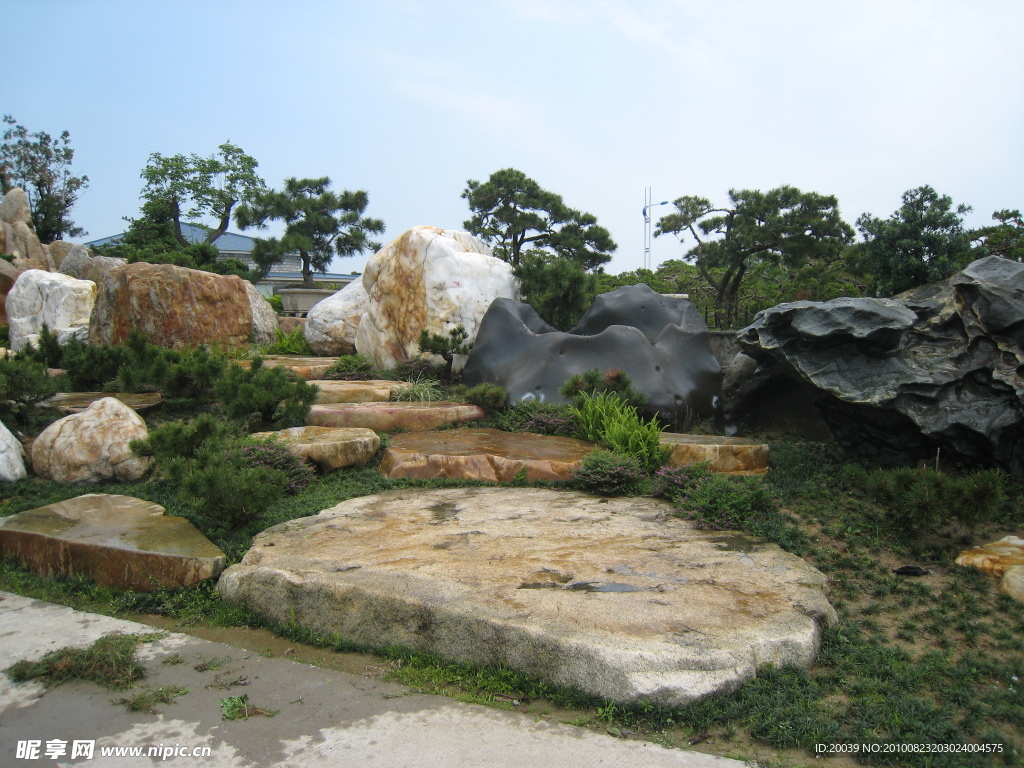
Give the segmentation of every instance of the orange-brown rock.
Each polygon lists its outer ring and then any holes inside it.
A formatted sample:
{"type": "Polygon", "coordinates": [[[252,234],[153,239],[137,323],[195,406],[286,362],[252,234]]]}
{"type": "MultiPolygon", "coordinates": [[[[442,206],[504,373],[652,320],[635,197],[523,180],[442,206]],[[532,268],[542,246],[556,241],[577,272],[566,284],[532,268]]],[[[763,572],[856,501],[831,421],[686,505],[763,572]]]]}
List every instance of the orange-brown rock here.
{"type": "Polygon", "coordinates": [[[164,264],[150,264],[141,262],[113,268],[103,276],[98,285],[98,294],[90,325],[90,344],[119,344],[126,340],[130,330],[136,329],[149,336],[156,345],[171,348],[192,347],[204,344],[228,349],[248,346],[252,325],[252,313],[245,283],[237,276],[226,276],[164,264]]]}
{"type": "Polygon", "coordinates": [[[525,433],[512,433],[490,429],[459,429],[436,432],[405,433],[393,436],[382,460],[381,471],[387,478],[450,478],[480,480],[494,482],[511,482],[518,473],[525,473],[525,480],[565,480],[581,464],[584,457],[596,448],[593,444],[572,438],[525,433]]]}
{"type": "Polygon", "coordinates": [[[99,585],[148,592],[158,587],[173,588],[190,587],[202,580],[217,577],[225,566],[225,555],[184,518],[165,516],[163,506],[124,495],[88,494],[0,519],[0,556],[13,557],[38,574],[48,577],[58,573],[70,576],[88,576],[99,585]]]}
{"type": "MultiPolygon", "coordinates": [[[[286,355],[270,355],[263,358],[263,366],[268,367],[283,367],[299,376],[308,380],[322,379],[327,370],[337,362],[337,357],[309,357],[286,355]]],[[[237,364],[243,367],[249,367],[251,361],[238,359],[237,364]]]]}
{"type": "Polygon", "coordinates": [[[718,472],[747,475],[765,473],[768,468],[769,449],[767,445],[754,440],[720,436],[711,436],[671,433],[662,433],[661,444],[672,448],[668,466],[684,466],[706,462],[710,462],[710,469],[718,472]]]}
{"type": "Polygon", "coordinates": [[[308,426],[291,428],[275,432],[256,433],[251,436],[260,440],[273,437],[285,443],[297,457],[303,460],[312,462],[322,471],[327,472],[343,467],[365,465],[380,447],[380,437],[371,429],[351,428],[335,428],[308,426]]]}
{"type": "Polygon", "coordinates": [[[961,552],[956,559],[956,565],[975,567],[987,575],[998,578],[1003,576],[1010,567],[1024,565],[1024,539],[1011,535],[991,543],[975,547],[961,552]]]}
{"type": "Polygon", "coordinates": [[[353,381],[331,380],[310,380],[309,383],[319,388],[315,402],[321,404],[342,403],[377,402],[389,402],[394,395],[410,386],[408,383],[388,380],[371,380],[353,381]]]}
{"type": "Polygon", "coordinates": [[[476,420],[484,416],[483,410],[475,405],[443,401],[438,402],[340,403],[313,406],[308,419],[310,425],[330,427],[360,427],[382,432],[400,429],[413,432],[433,430],[443,426],[476,420]]]}

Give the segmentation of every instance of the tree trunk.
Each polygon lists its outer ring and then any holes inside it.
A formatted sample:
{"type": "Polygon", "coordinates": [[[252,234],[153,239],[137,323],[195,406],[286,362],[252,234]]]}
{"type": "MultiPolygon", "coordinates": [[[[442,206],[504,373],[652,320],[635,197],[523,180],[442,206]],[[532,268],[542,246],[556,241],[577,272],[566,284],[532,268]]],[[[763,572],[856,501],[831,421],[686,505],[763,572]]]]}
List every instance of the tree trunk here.
{"type": "Polygon", "coordinates": [[[313,275],[311,267],[311,260],[309,254],[305,252],[300,252],[302,260],[302,266],[303,288],[315,288],[315,284],[313,280],[313,275]]]}

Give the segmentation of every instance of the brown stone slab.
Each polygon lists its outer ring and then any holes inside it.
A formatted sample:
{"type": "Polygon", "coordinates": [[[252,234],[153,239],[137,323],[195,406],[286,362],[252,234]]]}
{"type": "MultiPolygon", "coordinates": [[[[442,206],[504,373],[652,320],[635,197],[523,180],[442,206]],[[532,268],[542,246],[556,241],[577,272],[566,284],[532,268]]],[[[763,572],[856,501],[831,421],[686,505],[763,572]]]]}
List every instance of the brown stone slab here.
{"type": "MultiPolygon", "coordinates": [[[[270,355],[263,358],[263,365],[271,367],[283,367],[305,379],[322,379],[327,370],[337,362],[338,357],[312,357],[281,355],[270,355]]],[[[241,359],[233,362],[244,368],[250,367],[252,361],[241,359]]]]}
{"type": "Polygon", "coordinates": [[[603,499],[582,493],[533,488],[488,487],[456,489],[404,489],[348,500],[317,515],[280,524],[258,535],[242,562],[226,570],[217,586],[223,596],[269,618],[372,647],[395,645],[480,665],[502,664],[552,682],[618,701],[680,706],[709,695],[733,691],[765,665],[809,667],[817,652],[824,624],[835,621],[824,576],[797,556],[739,532],[703,531],[671,515],[671,505],[648,497],[603,499]]]}
{"type": "Polygon", "coordinates": [[[742,438],[683,434],[666,432],[661,435],[661,444],[671,446],[672,452],[668,462],[668,466],[684,466],[706,462],[710,462],[710,468],[718,472],[747,475],[752,474],[762,474],[768,470],[769,449],[767,445],[756,441],[742,438]]]}
{"type": "Polygon", "coordinates": [[[315,463],[322,471],[327,472],[344,467],[365,465],[379,449],[381,439],[373,430],[358,428],[335,428],[308,426],[292,428],[274,432],[255,433],[251,436],[258,439],[274,437],[287,444],[294,454],[303,460],[315,463]]]}
{"type": "Polygon", "coordinates": [[[383,432],[399,429],[414,432],[432,430],[444,426],[481,419],[485,412],[476,405],[441,401],[436,402],[342,403],[312,406],[308,421],[309,425],[331,427],[358,427],[383,432]]]}
{"type": "Polygon", "coordinates": [[[126,393],[80,392],[78,393],[58,393],[48,400],[46,404],[54,406],[66,414],[80,413],[87,409],[93,402],[108,397],[113,397],[136,411],[141,411],[158,405],[163,401],[160,392],[130,394],[126,393]]]}
{"type": "Polygon", "coordinates": [[[343,381],[339,380],[324,380],[309,380],[309,384],[317,386],[320,390],[314,403],[321,404],[375,402],[389,402],[394,395],[410,386],[407,382],[384,380],[343,381]]]}
{"type": "Polygon", "coordinates": [[[88,576],[99,585],[150,593],[158,587],[176,588],[193,586],[204,579],[216,578],[224,568],[226,556],[185,518],[165,516],[163,506],[127,496],[104,494],[88,494],[0,519],[0,555],[13,557],[38,574],[49,577],[56,573],[72,576],[88,576]]]}
{"type": "Polygon", "coordinates": [[[493,482],[510,482],[522,471],[526,480],[566,480],[596,446],[582,440],[529,433],[512,433],[491,429],[456,429],[437,432],[405,433],[393,436],[381,462],[381,471],[387,478],[452,478],[481,480],[493,482]]]}

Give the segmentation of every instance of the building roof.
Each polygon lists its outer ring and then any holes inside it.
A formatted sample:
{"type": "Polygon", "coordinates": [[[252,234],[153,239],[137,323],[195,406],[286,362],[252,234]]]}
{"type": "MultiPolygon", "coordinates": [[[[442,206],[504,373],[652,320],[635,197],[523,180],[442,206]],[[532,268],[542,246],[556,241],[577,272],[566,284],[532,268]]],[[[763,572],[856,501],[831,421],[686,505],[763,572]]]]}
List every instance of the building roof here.
{"type": "MultiPolygon", "coordinates": [[[[213,244],[219,251],[227,253],[251,253],[256,239],[245,235],[228,231],[222,234],[213,244]]],[[[183,237],[191,243],[198,243],[204,241],[207,236],[209,230],[203,227],[186,222],[182,222],[181,229],[183,237]]],[[[85,243],[86,247],[93,247],[119,243],[125,232],[115,235],[85,243]]]]}

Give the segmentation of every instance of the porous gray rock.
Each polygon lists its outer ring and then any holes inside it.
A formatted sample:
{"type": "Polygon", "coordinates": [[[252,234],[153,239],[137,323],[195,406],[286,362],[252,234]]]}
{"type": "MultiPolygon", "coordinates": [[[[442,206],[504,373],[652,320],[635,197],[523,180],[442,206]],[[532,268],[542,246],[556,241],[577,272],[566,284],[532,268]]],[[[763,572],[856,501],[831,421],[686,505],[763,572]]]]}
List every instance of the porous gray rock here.
{"type": "Polygon", "coordinates": [[[908,291],[891,299],[844,298],[826,302],[803,301],[779,305],[759,313],[752,324],[738,333],[737,340],[746,353],[778,373],[813,387],[813,401],[834,436],[852,456],[873,458],[892,463],[906,463],[936,456],[971,465],[995,466],[1024,478],[1024,264],[987,256],[945,280],[908,291]]]}
{"type": "Polygon", "coordinates": [[[486,312],[462,377],[468,387],[488,381],[508,388],[510,403],[533,399],[557,404],[567,401],[558,390],[572,375],[592,369],[623,371],[631,378],[634,388],[646,395],[651,407],[676,424],[686,425],[689,421],[713,415],[721,384],[721,369],[709,346],[707,327],[696,308],[688,300],[660,295],[643,285],[628,286],[598,297],[577,326],[568,332],[559,332],[544,322],[528,304],[497,298],[486,312]]]}
{"type": "Polygon", "coordinates": [[[705,696],[733,690],[766,665],[808,667],[817,653],[823,625],[835,621],[823,575],[799,558],[771,544],[733,532],[701,531],[671,515],[669,504],[650,498],[604,499],[580,493],[533,488],[406,489],[348,500],[315,516],[289,521],[259,534],[242,562],[225,571],[217,586],[223,596],[277,622],[293,622],[313,632],[372,647],[401,646],[479,665],[501,664],[556,683],[620,702],[681,706],[705,696]]]}

